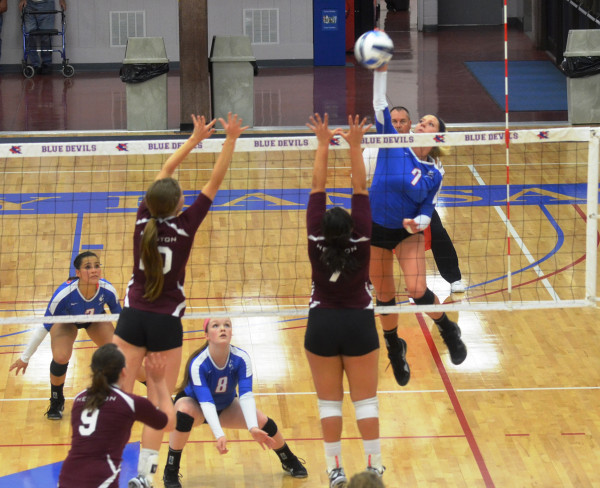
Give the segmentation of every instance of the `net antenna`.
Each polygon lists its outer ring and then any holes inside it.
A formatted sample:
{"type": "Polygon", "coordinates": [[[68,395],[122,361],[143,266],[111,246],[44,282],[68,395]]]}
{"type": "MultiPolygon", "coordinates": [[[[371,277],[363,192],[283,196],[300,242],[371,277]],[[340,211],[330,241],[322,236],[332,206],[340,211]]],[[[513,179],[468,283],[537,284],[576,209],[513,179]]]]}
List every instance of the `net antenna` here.
{"type": "Polygon", "coordinates": [[[505,134],[506,172],[507,178],[506,185],[507,229],[507,265],[508,269],[507,284],[507,292],[511,297],[512,293],[511,239],[510,232],[510,140],[509,117],[509,105],[508,62],[508,27],[507,0],[504,0],[503,9],[504,31],[504,54],[505,76],[505,134]]]}

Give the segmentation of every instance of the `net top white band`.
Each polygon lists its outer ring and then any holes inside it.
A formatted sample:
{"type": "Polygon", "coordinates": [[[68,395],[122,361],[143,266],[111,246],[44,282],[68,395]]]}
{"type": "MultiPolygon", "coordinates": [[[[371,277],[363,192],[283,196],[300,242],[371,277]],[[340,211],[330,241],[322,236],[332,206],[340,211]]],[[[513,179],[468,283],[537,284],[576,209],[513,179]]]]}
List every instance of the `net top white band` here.
{"type": "MultiPolygon", "coordinates": [[[[170,154],[185,142],[185,139],[144,140],[129,140],[123,139],[92,141],[79,140],[75,142],[24,142],[0,144],[0,158],[98,156],[110,156],[134,154],[170,154]]],[[[505,144],[505,131],[480,131],[476,132],[450,132],[438,134],[382,134],[368,133],[363,140],[363,147],[413,147],[454,145],[452,146],[505,144]]],[[[289,136],[283,137],[275,135],[271,137],[241,138],[236,142],[236,152],[314,150],[317,146],[317,138],[311,135],[289,136]]],[[[559,142],[586,142],[596,135],[595,129],[588,127],[564,128],[517,130],[510,132],[511,144],[534,143],[543,139],[559,142]]],[[[224,139],[215,137],[201,142],[193,152],[219,153],[224,139]]],[[[331,142],[332,149],[347,149],[348,145],[343,138],[337,137],[331,142]]]]}

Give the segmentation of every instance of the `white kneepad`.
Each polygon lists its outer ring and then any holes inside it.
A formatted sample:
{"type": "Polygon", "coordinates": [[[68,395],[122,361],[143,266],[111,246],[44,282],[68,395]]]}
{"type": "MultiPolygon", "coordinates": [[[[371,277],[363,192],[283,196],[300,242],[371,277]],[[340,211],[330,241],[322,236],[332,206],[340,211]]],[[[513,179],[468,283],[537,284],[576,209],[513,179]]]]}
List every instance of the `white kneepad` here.
{"type": "Polygon", "coordinates": [[[369,418],[379,418],[378,409],[379,405],[377,397],[373,397],[366,399],[362,400],[353,402],[355,410],[356,418],[358,420],[369,418]]]}
{"type": "Polygon", "coordinates": [[[332,417],[342,417],[342,401],[334,401],[324,400],[318,399],[318,407],[321,420],[322,419],[332,417]]]}

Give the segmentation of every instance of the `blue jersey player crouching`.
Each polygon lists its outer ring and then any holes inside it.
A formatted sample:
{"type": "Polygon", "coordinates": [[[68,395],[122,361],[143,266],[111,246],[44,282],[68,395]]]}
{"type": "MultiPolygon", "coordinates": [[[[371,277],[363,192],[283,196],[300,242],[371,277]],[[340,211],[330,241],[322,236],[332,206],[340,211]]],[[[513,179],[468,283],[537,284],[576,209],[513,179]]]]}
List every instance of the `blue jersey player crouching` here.
{"type": "MultiPolygon", "coordinates": [[[[92,341],[99,346],[110,343],[113,337],[114,327],[110,321],[100,321],[98,322],[61,323],[45,323],[33,332],[34,333],[21,357],[11,365],[10,370],[16,369],[16,375],[21,370],[25,373],[31,356],[48,333],[51,337],[52,360],[50,366],[51,395],[49,408],[46,413],[48,420],[61,420],[65,401],[63,391],[68,365],[79,329],[84,328],[92,341]]],[[[58,287],[48,305],[45,313],[45,317],[104,314],[107,306],[113,315],[122,312],[117,293],[112,284],[101,278],[101,267],[99,257],[94,252],[86,251],[76,257],[73,264],[76,274],[58,287]]]]}
{"type": "Polygon", "coordinates": [[[204,322],[207,341],[202,347],[191,354],[187,361],[183,379],[177,390],[175,401],[176,417],[176,429],[170,434],[168,455],[163,478],[165,488],[181,488],[179,470],[182,451],[189,437],[192,427],[208,423],[216,439],[216,447],[220,454],[228,453],[227,440],[223,428],[248,429],[253,439],[263,447],[273,449],[281,461],[283,469],[295,478],[307,478],[307,471],[297,457],[291,451],[274,421],[257,409],[252,390],[252,367],[249,355],[241,349],[231,345],[232,325],[230,318],[212,318],[204,322]]]}

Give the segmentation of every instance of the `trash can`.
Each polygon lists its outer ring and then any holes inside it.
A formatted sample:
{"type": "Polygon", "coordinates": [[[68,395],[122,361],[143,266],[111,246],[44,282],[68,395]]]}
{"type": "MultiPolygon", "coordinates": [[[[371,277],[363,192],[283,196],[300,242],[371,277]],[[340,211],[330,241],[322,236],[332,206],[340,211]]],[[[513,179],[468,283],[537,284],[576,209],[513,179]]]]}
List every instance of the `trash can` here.
{"type": "Polygon", "coordinates": [[[250,38],[246,36],[213,36],[210,58],[211,99],[213,118],[223,117],[226,121],[228,111],[238,115],[243,119],[243,125],[254,126],[254,87],[253,78],[255,74],[256,59],[253,54],[250,38]]]}
{"type": "Polygon", "coordinates": [[[120,71],[121,80],[126,82],[127,130],[167,130],[167,74],[169,67],[163,37],[133,37],[128,39],[125,58],[120,71]]]}
{"type": "Polygon", "coordinates": [[[565,59],[561,65],[562,69],[568,77],[567,83],[568,119],[571,124],[600,124],[600,30],[595,30],[570,30],[568,34],[566,49],[564,53],[565,59]]]}

